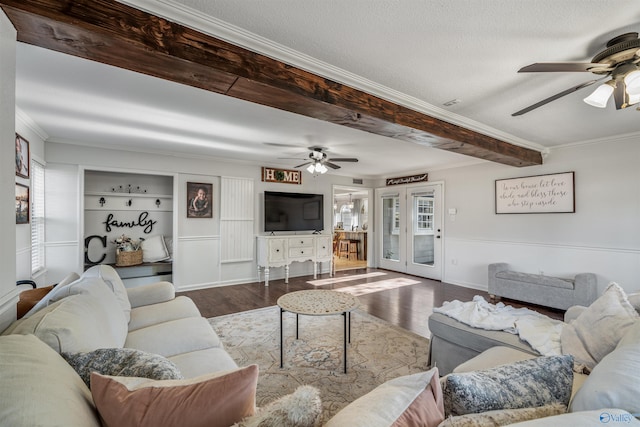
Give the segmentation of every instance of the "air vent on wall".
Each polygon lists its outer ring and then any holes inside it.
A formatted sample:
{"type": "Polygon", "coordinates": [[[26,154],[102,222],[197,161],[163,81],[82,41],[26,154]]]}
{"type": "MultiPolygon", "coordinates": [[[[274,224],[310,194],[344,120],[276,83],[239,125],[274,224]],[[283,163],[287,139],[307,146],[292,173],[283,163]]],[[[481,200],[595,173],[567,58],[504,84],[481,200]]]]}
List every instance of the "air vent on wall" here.
{"type": "Polygon", "coordinates": [[[363,179],[359,179],[353,178],[353,184],[363,184],[363,179]]]}

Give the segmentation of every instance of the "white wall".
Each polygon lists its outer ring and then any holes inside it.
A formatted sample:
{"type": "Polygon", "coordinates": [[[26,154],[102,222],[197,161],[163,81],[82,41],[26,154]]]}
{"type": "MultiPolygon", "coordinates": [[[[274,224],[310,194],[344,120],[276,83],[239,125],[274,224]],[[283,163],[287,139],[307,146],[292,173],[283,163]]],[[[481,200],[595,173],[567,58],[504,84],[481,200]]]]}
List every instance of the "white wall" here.
{"type": "Polygon", "coordinates": [[[553,150],[541,167],[516,168],[490,163],[485,163],[470,167],[430,172],[429,180],[446,182],[445,213],[451,208],[457,208],[457,216],[445,215],[444,232],[445,239],[444,282],[482,289],[487,287],[487,264],[495,262],[508,262],[521,271],[565,277],[570,277],[579,272],[592,272],[598,275],[600,292],[611,281],[617,281],[627,292],[640,290],[640,144],[634,139],[587,144],[553,150]],[[557,214],[495,214],[494,186],[497,179],[563,172],[575,171],[576,212],[557,214]]]}
{"type": "MultiPolygon", "coordinates": [[[[43,271],[36,276],[32,278],[31,269],[31,224],[15,225],[16,235],[16,275],[17,279],[31,279],[35,281],[39,287],[46,286],[46,272],[43,271]]],[[[23,113],[20,110],[16,111],[15,129],[17,133],[29,142],[30,160],[35,160],[42,164],[45,163],[43,132],[23,113]]],[[[16,182],[30,187],[31,179],[15,176],[16,182]]]]}
{"type": "Polygon", "coordinates": [[[0,194],[2,195],[0,205],[0,228],[2,232],[0,242],[0,304],[0,332],[16,317],[15,304],[17,297],[17,292],[15,284],[16,278],[15,187],[15,134],[15,96],[16,32],[5,14],[0,9],[0,157],[0,194]]]}
{"type": "MultiPolygon", "coordinates": [[[[254,207],[254,234],[263,234],[263,194],[265,190],[318,193],[325,194],[325,233],[331,233],[332,186],[336,184],[354,186],[351,178],[328,174],[317,177],[304,173],[302,185],[261,182],[261,166],[202,158],[186,158],[146,153],[137,153],[48,142],[45,144],[47,165],[47,247],[54,248],[58,256],[48,253],[49,280],[61,280],[68,271],[81,271],[83,254],[79,250],[84,236],[79,235],[80,207],[79,179],[83,169],[112,169],[123,172],[175,174],[174,201],[177,214],[176,231],[173,237],[175,246],[173,281],[179,290],[194,289],[228,284],[252,282],[257,280],[257,270],[255,259],[247,262],[221,262],[220,203],[220,177],[250,178],[254,181],[255,198],[254,207]],[[201,182],[213,184],[213,219],[186,219],[186,182],[201,182]]],[[[291,276],[312,274],[313,268],[310,263],[294,263],[289,271],[291,276]]],[[[284,278],[283,269],[273,269],[271,278],[284,278]]],[[[328,272],[328,264],[324,268],[328,272]]]]}

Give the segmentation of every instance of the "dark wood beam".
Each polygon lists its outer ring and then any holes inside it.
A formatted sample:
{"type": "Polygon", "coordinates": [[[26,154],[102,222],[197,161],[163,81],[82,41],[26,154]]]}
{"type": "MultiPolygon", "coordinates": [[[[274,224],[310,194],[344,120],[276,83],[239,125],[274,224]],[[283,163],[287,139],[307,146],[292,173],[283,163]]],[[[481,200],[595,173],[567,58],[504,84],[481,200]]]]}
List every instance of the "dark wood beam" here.
{"type": "Polygon", "coordinates": [[[543,164],[540,152],[511,144],[424,114],[256,53],[112,0],[0,0],[0,5],[17,29],[19,41],[222,94],[372,133],[409,141],[426,143],[433,147],[513,166],[527,166],[543,164]]]}

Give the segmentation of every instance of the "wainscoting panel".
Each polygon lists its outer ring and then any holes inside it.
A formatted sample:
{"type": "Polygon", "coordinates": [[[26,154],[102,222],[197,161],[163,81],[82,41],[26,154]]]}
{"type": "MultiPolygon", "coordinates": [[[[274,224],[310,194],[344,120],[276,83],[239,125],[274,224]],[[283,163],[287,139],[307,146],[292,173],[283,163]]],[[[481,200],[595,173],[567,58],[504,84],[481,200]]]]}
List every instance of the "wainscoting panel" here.
{"type": "Polygon", "coordinates": [[[254,179],[226,177],[221,177],[221,219],[220,223],[221,251],[221,262],[225,263],[234,262],[253,262],[255,253],[254,246],[254,179]]]}
{"type": "Polygon", "coordinates": [[[487,267],[489,263],[502,262],[510,263],[517,271],[559,277],[570,278],[581,272],[592,272],[598,276],[598,287],[600,294],[611,280],[617,282],[628,293],[640,291],[640,250],[632,249],[544,244],[529,242],[516,242],[447,238],[445,242],[445,267],[444,282],[483,290],[487,290],[488,274],[487,267]]]}
{"type": "Polygon", "coordinates": [[[70,273],[75,272],[79,274],[83,272],[83,265],[84,255],[79,248],[83,246],[77,241],[60,241],[56,242],[47,242],[45,245],[45,252],[47,271],[45,278],[42,280],[46,283],[38,284],[41,286],[57,283],[70,273]]]}
{"type": "Polygon", "coordinates": [[[187,237],[179,238],[177,242],[178,248],[177,252],[178,256],[174,259],[173,270],[173,282],[177,291],[182,291],[209,287],[214,286],[220,281],[220,236],[193,236],[187,237]]]}
{"type": "Polygon", "coordinates": [[[255,253],[254,246],[254,222],[252,221],[221,221],[221,236],[222,240],[221,259],[221,263],[240,262],[253,262],[255,253]]]}
{"type": "Polygon", "coordinates": [[[20,288],[17,287],[8,294],[0,297],[0,333],[16,320],[17,312],[17,304],[19,297],[20,292],[30,288],[25,286],[20,288]]]}

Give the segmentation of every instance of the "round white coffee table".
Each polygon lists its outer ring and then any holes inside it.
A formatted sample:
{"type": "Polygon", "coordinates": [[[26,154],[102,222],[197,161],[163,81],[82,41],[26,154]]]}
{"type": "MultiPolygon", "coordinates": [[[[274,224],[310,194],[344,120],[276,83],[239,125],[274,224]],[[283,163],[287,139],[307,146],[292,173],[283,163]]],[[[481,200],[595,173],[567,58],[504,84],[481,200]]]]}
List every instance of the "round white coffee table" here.
{"type": "Polygon", "coordinates": [[[355,296],[345,293],[332,290],[303,290],[285,294],[277,300],[277,304],[280,308],[280,352],[281,360],[280,367],[283,368],[283,313],[286,311],[296,314],[296,339],[298,339],[298,316],[303,315],[320,316],[342,314],[344,317],[344,373],[347,373],[347,341],[350,341],[350,314],[359,304],[358,300],[355,296]]]}

